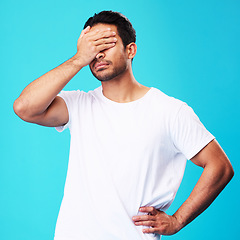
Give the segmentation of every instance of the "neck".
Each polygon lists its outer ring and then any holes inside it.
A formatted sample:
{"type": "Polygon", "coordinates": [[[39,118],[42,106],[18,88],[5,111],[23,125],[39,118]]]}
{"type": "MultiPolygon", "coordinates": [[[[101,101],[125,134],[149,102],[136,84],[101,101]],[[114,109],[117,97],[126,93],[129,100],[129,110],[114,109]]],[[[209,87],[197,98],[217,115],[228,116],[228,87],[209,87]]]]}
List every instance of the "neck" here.
{"type": "Polygon", "coordinates": [[[105,82],[102,82],[103,95],[109,99],[116,102],[123,103],[134,101],[144,96],[150,88],[146,87],[141,84],[137,82],[133,75],[132,70],[128,71],[125,71],[122,75],[115,78],[105,82]]]}

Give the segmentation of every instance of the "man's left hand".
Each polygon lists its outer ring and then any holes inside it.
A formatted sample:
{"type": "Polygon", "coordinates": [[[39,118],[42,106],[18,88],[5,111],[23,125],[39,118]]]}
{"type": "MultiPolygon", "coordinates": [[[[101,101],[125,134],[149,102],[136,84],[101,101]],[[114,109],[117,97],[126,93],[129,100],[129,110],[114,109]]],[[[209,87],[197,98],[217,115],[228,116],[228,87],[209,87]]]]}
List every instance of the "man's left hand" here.
{"type": "Polygon", "coordinates": [[[150,228],[146,228],[142,229],[143,233],[154,233],[162,235],[172,235],[176,233],[181,229],[180,224],[175,216],[168,215],[164,212],[157,209],[151,206],[147,207],[143,207],[139,208],[139,211],[142,212],[149,213],[146,215],[141,215],[133,216],[133,220],[135,225],[138,226],[142,225],[145,226],[150,226],[150,228]]]}

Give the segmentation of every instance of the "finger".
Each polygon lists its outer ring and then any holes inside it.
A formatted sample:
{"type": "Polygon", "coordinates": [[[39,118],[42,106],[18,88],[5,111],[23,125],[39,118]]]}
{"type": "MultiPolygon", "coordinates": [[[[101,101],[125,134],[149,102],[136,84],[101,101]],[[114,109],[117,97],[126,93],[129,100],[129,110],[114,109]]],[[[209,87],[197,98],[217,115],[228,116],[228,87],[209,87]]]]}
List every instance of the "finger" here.
{"type": "Polygon", "coordinates": [[[116,36],[116,32],[115,32],[110,29],[109,30],[98,32],[100,33],[96,34],[96,40],[101,39],[112,37],[115,37],[116,36]]]}
{"type": "Polygon", "coordinates": [[[85,33],[89,32],[91,28],[92,27],[88,26],[82,31],[85,33]]]}
{"type": "Polygon", "coordinates": [[[97,52],[100,52],[111,48],[115,46],[117,44],[115,43],[105,43],[107,44],[103,44],[96,47],[97,52]]]}
{"type": "Polygon", "coordinates": [[[116,43],[117,42],[117,38],[115,37],[109,37],[107,38],[103,38],[96,41],[95,40],[95,44],[96,46],[109,43],[116,43]]]}
{"type": "Polygon", "coordinates": [[[108,29],[102,30],[100,31],[99,29],[95,29],[89,32],[88,33],[89,40],[96,41],[103,38],[114,37],[116,36],[116,33],[109,28],[108,29]]]}
{"type": "Polygon", "coordinates": [[[144,233],[158,233],[157,229],[153,227],[154,228],[145,228],[141,231],[144,233]]]}
{"type": "Polygon", "coordinates": [[[137,222],[138,221],[149,221],[149,220],[153,221],[157,220],[155,218],[155,216],[149,215],[136,215],[138,216],[134,216],[132,219],[137,222]]]}
{"type": "Polygon", "coordinates": [[[81,38],[84,34],[85,34],[90,31],[90,26],[88,26],[83,30],[82,31],[80,35],[81,38]]]}
{"type": "Polygon", "coordinates": [[[139,211],[149,213],[152,215],[156,215],[158,213],[156,209],[155,208],[151,206],[146,206],[148,207],[140,207],[139,211]]]}
{"type": "Polygon", "coordinates": [[[153,226],[151,227],[156,226],[156,222],[154,221],[138,221],[140,222],[135,222],[135,225],[140,226],[140,225],[145,226],[153,226]]]}

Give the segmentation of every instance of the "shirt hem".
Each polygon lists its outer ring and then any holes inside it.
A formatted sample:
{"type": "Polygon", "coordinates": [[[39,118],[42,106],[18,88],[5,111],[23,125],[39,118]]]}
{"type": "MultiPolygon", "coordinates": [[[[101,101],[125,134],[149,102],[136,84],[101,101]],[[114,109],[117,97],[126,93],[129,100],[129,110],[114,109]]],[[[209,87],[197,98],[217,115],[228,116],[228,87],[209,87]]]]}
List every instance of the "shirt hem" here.
{"type": "Polygon", "coordinates": [[[190,160],[195,156],[205,147],[212,141],[216,138],[215,137],[211,135],[210,137],[209,137],[203,142],[196,147],[196,149],[189,154],[188,153],[187,159],[190,160]]]}

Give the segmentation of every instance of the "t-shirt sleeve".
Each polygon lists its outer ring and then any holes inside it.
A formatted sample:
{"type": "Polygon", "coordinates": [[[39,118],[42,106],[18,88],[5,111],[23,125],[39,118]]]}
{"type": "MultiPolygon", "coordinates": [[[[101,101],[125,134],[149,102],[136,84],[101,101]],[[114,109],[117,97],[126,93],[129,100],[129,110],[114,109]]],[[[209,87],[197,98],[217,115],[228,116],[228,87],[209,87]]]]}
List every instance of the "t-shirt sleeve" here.
{"type": "Polygon", "coordinates": [[[187,105],[188,104],[183,103],[178,112],[173,126],[173,141],[175,146],[178,150],[178,151],[182,152],[187,159],[191,159],[193,157],[201,150],[210,142],[215,138],[205,127],[201,122],[198,117],[194,112],[192,108],[187,105]]]}
{"type": "Polygon", "coordinates": [[[57,95],[60,97],[65,101],[68,111],[69,117],[69,121],[64,125],[55,127],[55,128],[58,132],[62,132],[64,130],[68,128],[70,128],[72,119],[73,111],[74,113],[74,108],[76,105],[77,99],[80,91],[62,91],[57,95]]]}

